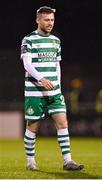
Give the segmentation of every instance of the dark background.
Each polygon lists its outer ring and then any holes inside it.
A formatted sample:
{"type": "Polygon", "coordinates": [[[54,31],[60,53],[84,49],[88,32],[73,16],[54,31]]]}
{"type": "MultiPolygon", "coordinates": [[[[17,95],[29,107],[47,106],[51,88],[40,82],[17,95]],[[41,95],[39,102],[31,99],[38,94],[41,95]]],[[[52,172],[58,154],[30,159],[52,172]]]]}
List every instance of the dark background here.
{"type": "MultiPolygon", "coordinates": [[[[98,92],[102,89],[102,10],[101,1],[95,0],[92,1],[88,0],[41,0],[35,0],[23,1],[25,0],[5,1],[5,0],[0,2],[0,66],[0,110],[23,110],[23,104],[24,96],[23,98],[24,82],[24,70],[22,62],[20,59],[20,47],[22,38],[37,28],[35,21],[35,17],[36,11],[40,6],[46,5],[56,9],[56,15],[55,27],[53,33],[58,36],[61,40],[62,44],[62,57],[63,61],[61,62],[62,70],[62,90],[66,97],[66,102],[68,105],[68,110],[70,110],[70,93],[72,90],[71,83],[73,79],[79,79],[83,85],[81,91],[81,100],[79,106],[79,111],[78,113],[85,116],[91,113],[91,117],[95,116],[96,118],[97,113],[95,109],[95,105],[98,92]]],[[[97,115],[100,116],[100,114],[97,115]]]]}

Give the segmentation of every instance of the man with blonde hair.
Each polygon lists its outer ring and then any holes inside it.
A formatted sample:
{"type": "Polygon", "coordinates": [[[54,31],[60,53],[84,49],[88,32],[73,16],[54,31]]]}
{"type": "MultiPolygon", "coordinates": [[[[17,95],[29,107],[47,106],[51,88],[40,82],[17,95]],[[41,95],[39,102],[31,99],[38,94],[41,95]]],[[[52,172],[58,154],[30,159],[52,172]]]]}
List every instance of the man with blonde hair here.
{"type": "Polygon", "coordinates": [[[52,31],[54,24],[54,19],[55,9],[45,6],[43,6],[37,10],[36,18],[36,22],[38,26],[37,30],[34,31],[28,35],[23,38],[21,48],[21,59],[23,59],[24,67],[26,71],[25,76],[25,120],[27,121],[27,125],[24,138],[25,149],[27,158],[27,170],[38,170],[35,159],[35,149],[36,133],[40,124],[40,120],[44,117],[46,109],[47,109],[53,120],[57,131],[57,137],[62,153],[64,162],[63,169],[66,170],[79,170],[83,169],[84,165],[79,165],[74,162],[71,157],[70,148],[70,142],[68,128],[68,124],[66,112],[66,107],[65,103],[64,98],[61,91],[61,84],[60,79],[61,75],[60,70],[61,52],[60,39],[49,33],[52,31]]]}

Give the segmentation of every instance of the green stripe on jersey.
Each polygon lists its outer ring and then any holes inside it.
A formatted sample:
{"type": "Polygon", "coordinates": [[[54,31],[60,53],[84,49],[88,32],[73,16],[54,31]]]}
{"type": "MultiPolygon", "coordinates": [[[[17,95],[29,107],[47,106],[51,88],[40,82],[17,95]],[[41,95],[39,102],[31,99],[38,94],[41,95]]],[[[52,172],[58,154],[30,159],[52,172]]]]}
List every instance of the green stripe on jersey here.
{"type": "Polygon", "coordinates": [[[59,52],[57,52],[57,56],[61,56],[61,51],[59,52]]]}
{"type": "Polygon", "coordinates": [[[55,62],[56,61],[56,57],[46,57],[48,58],[44,57],[46,58],[42,57],[44,58],[32,58],[32,62],[40,62],[38,63],[43,62],[55,62]]]}
{"type": "Polygon", "coordinates": [[[35,69],[39,72],[50,72],[48,71],[52,72],[56,72],[56,67],[35,67],[35,69]]]}
{"type": "Polygon", "coordinates": [[[26,39],[26,41],[25,39],[26,43],[30,45],[31,47],[32,43],[30,40],[26,39]]]}
{"type": "Polygon", "coordinates": [[[31,52],[31,50],[32,49],[28,48],[27,47],[26,52],[31,52]]]}
{"type": "MultiPolygon", "coordinates": [[[[49,91],[43,87],[25,87],[25,91],[43,91],[41,92],[45,91],[49,91]]],[[[58,85],[54,87],[51,91],[58,89],[59,89],[59,85],[58,85]]]]}
{"type": "MultiPolygon", "coordinates": [[[[57,81],[57,79],[58,81],[57,76],[54,76],[52,77],[46,76],[45,78],[51,81],[57,81]]],[[[35,82],[35,79],[32,77],[25,77],[25,81],[28,81],[35,82]]]]}
{"type": "Polygon", "coordinates": [[[53,43],[60,44],[60,41],[56,39],[46,38],[38,38],[40,39],[35,39],[33,40],[32,38],[32,43],[36,44],[40,43],[38,44],[43,43],[53,43]]]}
{"type": "Polygon", "coordinates": [[[48,52],[46,53],[51,52],[57,52],[57,48],[35,48],[37,49],[33,48],[32,49],[32,53],[41,53],[41,52],[45,53],[48,52]]]}

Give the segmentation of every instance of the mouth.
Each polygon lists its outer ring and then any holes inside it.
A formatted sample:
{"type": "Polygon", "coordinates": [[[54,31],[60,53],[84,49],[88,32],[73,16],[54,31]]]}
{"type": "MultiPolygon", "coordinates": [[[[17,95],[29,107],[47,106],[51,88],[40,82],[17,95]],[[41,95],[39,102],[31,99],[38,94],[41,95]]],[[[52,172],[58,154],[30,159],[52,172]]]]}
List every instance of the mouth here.
{"type": "Polygon", "coordinates": [[[52,26],[50,26],[46,28],[51,29],[52,29],[52,26]]]}

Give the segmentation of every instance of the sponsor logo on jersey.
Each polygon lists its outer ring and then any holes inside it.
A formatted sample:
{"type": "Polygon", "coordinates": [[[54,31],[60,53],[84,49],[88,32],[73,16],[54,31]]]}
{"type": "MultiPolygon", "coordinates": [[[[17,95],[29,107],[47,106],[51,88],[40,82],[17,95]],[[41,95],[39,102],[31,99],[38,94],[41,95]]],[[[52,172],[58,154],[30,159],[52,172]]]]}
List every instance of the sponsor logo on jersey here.
{"type": "Polygon", "coordinates": [[[55,52],[40,52],[42,53],[38,53],[38,58],[43,58],[56,57],[57,53],[55,52]]]}

